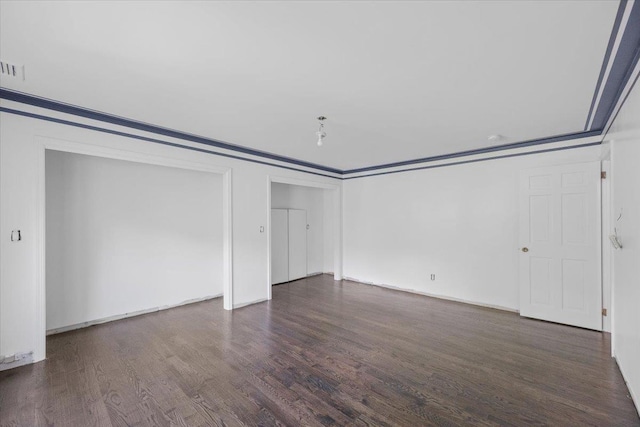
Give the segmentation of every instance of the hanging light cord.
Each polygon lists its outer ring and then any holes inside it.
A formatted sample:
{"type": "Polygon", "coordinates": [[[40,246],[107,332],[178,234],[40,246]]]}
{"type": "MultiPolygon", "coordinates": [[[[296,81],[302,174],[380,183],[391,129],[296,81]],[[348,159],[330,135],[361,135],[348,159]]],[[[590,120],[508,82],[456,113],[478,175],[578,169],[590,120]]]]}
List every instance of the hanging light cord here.
{"type": "Polygon", "coordinates": [[[324,125],[323,121],[327,118],[323,116],[319,116],[318,119],[319,123],[319,127],[318,132],[316,132],[317,137],[318,135],[317,145],[322,147],[323,143],[323,139],[326,135],[326,134],[323,129],[324,125]]]}

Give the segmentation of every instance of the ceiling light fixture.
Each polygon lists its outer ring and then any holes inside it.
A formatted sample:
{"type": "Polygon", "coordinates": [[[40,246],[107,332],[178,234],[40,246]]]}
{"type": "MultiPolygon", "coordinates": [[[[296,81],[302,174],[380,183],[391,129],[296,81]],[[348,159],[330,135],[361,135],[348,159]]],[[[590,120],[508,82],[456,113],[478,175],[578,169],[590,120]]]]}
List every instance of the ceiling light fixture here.
{"type": "Polygon", "coordinates": [[[316,134],[318,138],[317,140],[317,144],[319,147],[323,145],[323,140],[326,136],[326,134],[323,129],[324,129],[324,125],[323,121],[327,118],[323,116],[320,116],[317,118],[319,122],[319,128],[316,134]]]}

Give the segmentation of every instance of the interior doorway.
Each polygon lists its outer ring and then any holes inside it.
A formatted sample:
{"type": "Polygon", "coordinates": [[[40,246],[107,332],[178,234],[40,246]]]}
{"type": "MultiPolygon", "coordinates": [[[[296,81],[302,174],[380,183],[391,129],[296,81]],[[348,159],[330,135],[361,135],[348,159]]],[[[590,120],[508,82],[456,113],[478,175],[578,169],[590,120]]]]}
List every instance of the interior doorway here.
{"type": "Polygon", "coordinates": [[[222,176],[218,174],[48,150],[45,155],[46,181],[46,270],[47,335],[190,303],[223,296],[222,269],[222,176]]]}
{"type": "Polygon", "coordinates": [[[312,182],[276,177],[268,177],[268,197],[269,201],[268,220],[269,259],[268,298],[272,299],[271,286],[318,274],[328,273],[333,274],[335,280],[342,280],[341,227],[341,189],[339,185],[312,182]]]}
{"type": "MultiPolygon", "coordinates": [[[[233,306],[232,277],[231,264],[232,260],[231,223],[231,170],[227,168],[221,168],[191,161],[168,158],[142,153],[121,150],[38,136],[37,140],[40,144],[37,172],[38,176],[38,228],[36,232],[36,243],[38,247],[38,282],[36,302],[38,308],[37,331],[39,337],[34,354],[34,360],[44,360],[46,352],[47,317],[46,313],[47,277],[46,261],[47,257],[47,241],[46,237],[47,213],[46,193],[47,185],[46,160],[47,153],[71,153],[88,156],[101,160],[123,160],[132,165],[138,164],[146,166],[150,165],[161,166],[174,171],[196,171],[214,174],[220,182],[219,192],[221,196],[221,249],[219,255],[221,259],[220,266],[222,270],[221,278],[224,309],[230,310],[233,306]]],[[[118,232],[126,234],[126,230],[118,230],[118,232]]],[[[105,316],[109,320],[114,320],[109,316],[105,316]]]]}

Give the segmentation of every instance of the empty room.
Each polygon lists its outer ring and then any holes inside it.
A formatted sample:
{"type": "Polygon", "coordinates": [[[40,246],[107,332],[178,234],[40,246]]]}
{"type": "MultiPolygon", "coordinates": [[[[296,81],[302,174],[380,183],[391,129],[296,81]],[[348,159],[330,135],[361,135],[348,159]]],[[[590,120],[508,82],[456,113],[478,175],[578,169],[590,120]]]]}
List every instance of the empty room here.
{"type": "Polygon", "coordinates": [[[640,32],[640,0],[488,1],[0,1],[0,426],[640,426],[640,32]]]}

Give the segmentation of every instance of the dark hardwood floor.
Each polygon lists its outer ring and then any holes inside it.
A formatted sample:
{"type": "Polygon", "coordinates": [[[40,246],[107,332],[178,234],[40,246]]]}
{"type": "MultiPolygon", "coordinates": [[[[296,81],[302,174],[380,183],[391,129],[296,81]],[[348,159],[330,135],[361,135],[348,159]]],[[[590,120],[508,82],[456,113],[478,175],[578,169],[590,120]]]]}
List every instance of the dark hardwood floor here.
{"type": "Polygon", "coordinates": [[[47,361],[0,373],[0,423],[4,426],[197,426],[272,425],[451,426],[468,425],[639,426],[640,421],[618,369],[609,354],[609,335],[520,317],[514,314],[349,282],[335,282],[326,274],[272,288],[274,300],[229,312],[223,311],[221,298],[48,337],[47,361]]]}

